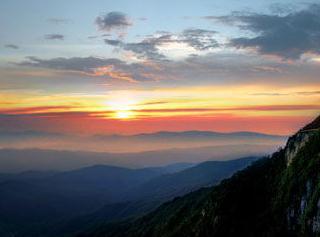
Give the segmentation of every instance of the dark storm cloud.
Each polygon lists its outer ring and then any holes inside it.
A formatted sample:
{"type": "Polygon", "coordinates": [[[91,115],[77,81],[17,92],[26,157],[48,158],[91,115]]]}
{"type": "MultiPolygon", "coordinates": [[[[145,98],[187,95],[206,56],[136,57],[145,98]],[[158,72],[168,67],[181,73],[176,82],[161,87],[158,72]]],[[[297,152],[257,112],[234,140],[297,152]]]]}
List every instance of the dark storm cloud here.
{"type": "Polygon", "coordinates": [[[298,59],[303,53],[309,53],[320,54],[320,4],[313,4],[305,9],[283,15],[275,14],[271,15],[267,14],[245,13],[238,12],[231,15],[218,17],[211,16],[205,17],[208,19],[213,19],[238,26],[241,30],[246,30],[255,34],[255,37],[242,37],[230,39],[230,45],[239,48],[256,48],[261,54],[274,55],[287,59],[298,59]]]}
{"type": "Polygon", "coordinates": [[[6,48],[15,49],[19,49],[19,46],[14,44],[7,44],[3,46],[6,48]]]}
{"type": "Polygon", "coordinates": [[[46,36],[45,34],[45,39],[50,40],[64,40],[64,35],[60,34],[47,34],[46,36]]]}
{"type": "Polygon", "coordinates": [[[121,29],[126,28],[132,25],[132,24],[129,19],[124,13],[120,12],[109,12],[109,13],[97,17],[95,21],[99,29],[99,30],[106,31],[110,31],[114,29],[121,29]]]}
{"type": "Polygon", "coordinates": [[[185,30],[179,34],[175,34],[168,32],[157,32],[157,35],[152,35],[147,37],[140,42],[132,43],[126,43],[120,40],[109,39],[105,39],[105,43],[112,46],[118,47],[124,50],[133,52],[140,58],[144,58],[154,60],[162,60],[166,59],[165,55],[160,53],[158,47],[170,43],[184,43],[195,49],[200,51],[207,50],[214,48],[219,47],[218,42],[212,36],[217,32],[208,30],[190,28],[185,30]]]}

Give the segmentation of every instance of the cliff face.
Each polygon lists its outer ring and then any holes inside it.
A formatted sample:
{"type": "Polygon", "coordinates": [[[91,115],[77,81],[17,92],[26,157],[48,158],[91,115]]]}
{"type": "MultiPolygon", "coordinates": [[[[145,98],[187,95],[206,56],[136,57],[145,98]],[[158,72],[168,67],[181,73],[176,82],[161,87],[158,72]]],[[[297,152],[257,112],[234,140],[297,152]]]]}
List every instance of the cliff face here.
{"type": "Polygon", "coordinates": [[[320,131],[319,127],[309,126],[311,128],[301,130],[294,136],[289,139],[286,147],[285,148],[285,158],[287,162],[287,167],[283,174],[279,188],[280,195],[278,198],[278,202],[282,201],[285,208],[286,208],[287,224],[289,230],[295,233],[300,233],[310,236],[319,235],[320,231],[320,131]]]}
{"type": "Polygon", "coordinates": [[[291,137],[290,137],[285,148],[285,155],[287,163],[287,166],[289,166],[294,158],[296,157],[298,152],[304,147],[309,140],[312,135],[313,135],[314,131],[302,131],[291,137]]]}
{"type": "Polygon", "coordinates": [[[104,227],[82,236],[126,236],[165,237],[182,236],[186,237],[233,236],[320,236],[320,121],[318,117],[314,122],[304,128],[289,139],[286,146],[271,156],[257,162],[248,168],[235,174],[232,178],[226,180],[216,187],[201,190],[176,199],[163,205],[155,211],[137,220],[104,227]]]}

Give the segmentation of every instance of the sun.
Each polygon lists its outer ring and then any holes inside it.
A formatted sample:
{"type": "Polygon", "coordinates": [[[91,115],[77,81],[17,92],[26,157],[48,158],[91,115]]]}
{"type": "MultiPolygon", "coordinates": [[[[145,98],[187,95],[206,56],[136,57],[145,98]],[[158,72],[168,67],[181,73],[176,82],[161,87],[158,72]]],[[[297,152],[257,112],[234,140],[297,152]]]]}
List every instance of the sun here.
{"type": "Polygon", "coordinates": [[[133,112],[128,110],[120,110],[115,112],[115,117],[119,119],[129,119],[134,117],[133,114],[133,112]]]}
{"type": "Polygon", "coordinates": [[[134,108],[135,110],[135,100],[127,96],[116,96],[108,101],[107,104],[111,111],[113,111],[113,115],[112,116],[117,119],[130,119],[135,117],[134,108]]]}

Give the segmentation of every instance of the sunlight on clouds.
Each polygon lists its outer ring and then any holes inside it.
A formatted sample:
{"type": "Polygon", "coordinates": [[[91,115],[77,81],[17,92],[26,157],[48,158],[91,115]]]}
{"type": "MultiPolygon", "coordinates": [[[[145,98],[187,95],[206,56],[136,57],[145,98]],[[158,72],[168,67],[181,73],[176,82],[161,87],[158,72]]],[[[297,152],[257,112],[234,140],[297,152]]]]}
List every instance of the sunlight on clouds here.
{"type": "Polygon", "coordinates": [[[122,72],[120,71],[116,71],[112,65],[108,65],[110,66],[99,67],[95,69],[94,68],[94,73],[89,75],[100,76],[105,76],[110,77],[114,79],[122,80],[130,82],[135,82],[137,81],[133,79],[129,73],[122,72]]]}
{"type": "Polygon", "coordinates": [[[311,61],[318,62],[320,63],[320,57],[316,57],[311,59],[313,60],[311,61]]]}
{"type": "Polygon", "coordinates": [[[188,57],[191,54],[197,54],[200,52],[189,45],[185,43],[177,42],[171,42],[160,46],[158,46],[159,52],[169,58],[174,59],[179,59],[188,57]]]}

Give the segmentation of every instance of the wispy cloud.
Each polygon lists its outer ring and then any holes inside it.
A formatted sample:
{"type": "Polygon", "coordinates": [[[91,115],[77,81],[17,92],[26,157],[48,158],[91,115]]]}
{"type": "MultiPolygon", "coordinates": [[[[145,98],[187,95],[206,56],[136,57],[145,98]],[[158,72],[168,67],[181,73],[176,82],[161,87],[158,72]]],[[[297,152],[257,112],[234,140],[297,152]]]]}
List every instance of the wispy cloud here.
{"type": "Polygon", "coordinates": [[[0,112],[2,114],[8,114],[12,115],[17,114],[32,114],[42,112],[47,112],[66,110],[72,109],[75,107],[71,106],[37,106],[33,107],[18,108],[10,109],[1,109],[0,112]]]}
{"type": "Polygon", "coordinates": [[[145,17],[139,17],[138,20],[143,21],[147,21],[149,19],[145,17]]]}
{"type": "Polygon", "coordinates": [[[83,74],[89,76],[110,78],[118,80],[123,80],[131,82],[143,81],[150,80],[154,80],[154,77],[152,77],[156,69],[150,65],[146,65],[143,63],[132,63],[130,64],[118,59],[114,58],[83,57],[60,58],[44,59],[39,58],[30,56],[24,61],[14,64],[20,66],[40,68],[44,68],[69,72],[73,72],[83,74]]]}
{"type": "MultiPolygon", "coordinates": [[[[166,108],[144,109],[132,109],[131,111],[138,114],[136,115],[139,119],[139,115],[150,114],[146,117],[153,117],[155,112],[162,115],[160,116],[172,116],[172,114],[181,113],[186,114],[203,113],[212,115],[216,112],[224,112],[226,113],[240,111],[301,111],[316,110],[320,110],[320,105],[302,104],[301,105],[297,104],[298,105],[264,105],[242,106],[223,107],[209,108],[166,108]]],[[[102,109],[94,111],[84,111],[84,108],[71,106],[42,106],[40,107],[31,107],[16,109],[4,110],[0,110],[0,115],[5,116],[32,116],[36,117],[51,116],[57,117],[58,116],[62,117],[67,116],[101,117],[106,118],[116,112],[113,110],[108,110],[102,109]]],[[[160,105],[155,103],[149,105],[160,105]]]]}
{"type": "Polygon", "coordinates": [[[19,49],[20,47],[18,45],[12,44],[7,44],[3,46],[6,48],[15,49],[19,49]]]}
{"type": "Polygon", "coordinates": [[[67,24],[71,22],[71,20],[66,18],[61,18],[55,17],[53,18],[49,18],[48,17],[47,22],[58,25],[61,24],[67,24]]]}
{"type": "Polygon", "coordinates": [[[64,40],[65,36],[61,34],[46,34],[44,37],[45,39],[50,40],[64,40]]]}
{"type": "Polygon", "coordinates": [[[262,93],[253,93],[250,95],[261,96],[279,96],[296,95],[309,96],[320,95],[320,91],[296,91],[298,92],[284,93],[277,93],[269,92],[271,93],[266,92],[262,93]]]}
{"type": "MultiPolygon", "coordinates": [[[[130,82],[159,81],[189,81],[208,82],[222,84],[244,84],[250,82],[251,84],[292,85],[310,84],[317,85],[320,71],[319,65],[304,63],[289,63],[263,59],[257,55],[229,54],[219,54],[211,53],[197,56],[192,56],[178,60],[167,60],[166,58],[155,60],[146,59],[141,61],[128,62],[115,58],[87,57],[62,57],[47,59],[31,56],[27,57],[25,61],[10,63],[19,66],[42,69],[49,69],[59,71],[61,77],[65,72],[66,76],[76,73],[82,76],[103,77],[107,79],[125,80],[130,82]]],[[[26,70],[25,70],[20,74],[25,76],[26,70]]],[[[22,68],[17,68],[17,70],[22,70],[22,68]]],[[[151,56],[158,57],[153,55],[148,55],[151,56]]]]}

